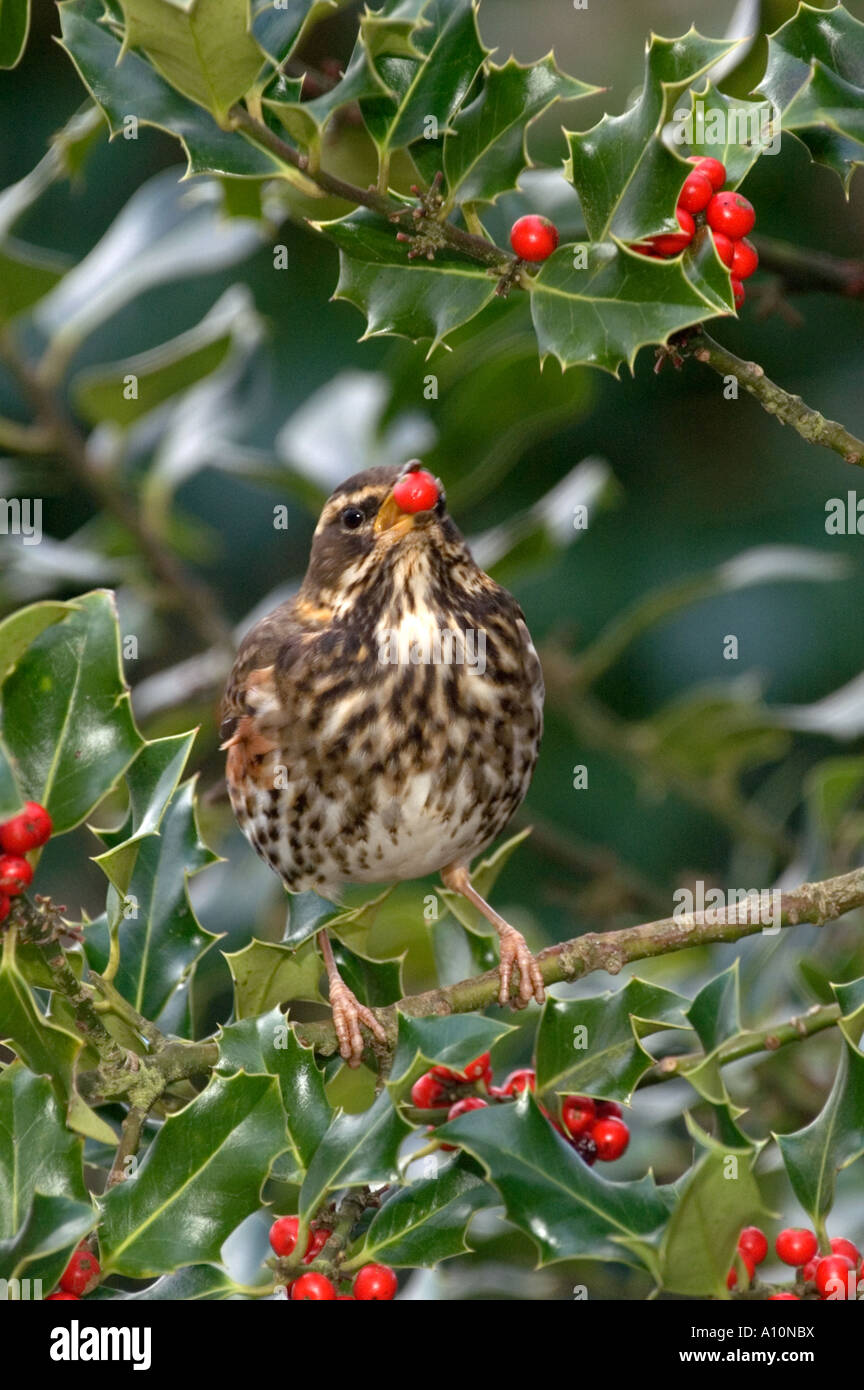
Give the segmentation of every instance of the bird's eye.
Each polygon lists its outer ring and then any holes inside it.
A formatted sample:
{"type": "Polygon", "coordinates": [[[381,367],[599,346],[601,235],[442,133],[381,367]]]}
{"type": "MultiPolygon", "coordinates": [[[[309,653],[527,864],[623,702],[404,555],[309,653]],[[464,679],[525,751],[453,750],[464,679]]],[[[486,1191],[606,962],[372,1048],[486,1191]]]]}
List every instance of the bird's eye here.
{"type": "Polygon", "coordinates": [[[439,496],[434,508],[435,514],[440,517],[444,515],[446,511],[446,497],[443,489],[439,489],[439,496]]]}
{"type": "Polygon", "coordinates": [[[364,520],[364,513],[359,509],[355,507],[346,507],[341,514],[341,521],[343,526],[347,529],[354,530],[361,526],[364,520]]]}

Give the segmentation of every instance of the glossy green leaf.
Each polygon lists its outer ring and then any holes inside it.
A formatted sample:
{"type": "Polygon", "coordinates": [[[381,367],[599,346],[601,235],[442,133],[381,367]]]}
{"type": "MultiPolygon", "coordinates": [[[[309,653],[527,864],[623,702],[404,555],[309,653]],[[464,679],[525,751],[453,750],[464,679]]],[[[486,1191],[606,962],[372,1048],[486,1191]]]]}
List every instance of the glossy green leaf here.
{"type": "Polygon", "coordinates": [[[144,52],[157,70],[172,87],[224,120],[229,108],[247,92],[263,65],[263,52],[249,33],[249,0],[120,0],[126,22],[126,46],[144,52]]]}
{"type": "Polygon", "coordinates": [[[677,1198],[660,1249],[660,1276],[663,1289],[695,1298],[725,1297],[727,1274],[733,1262],[737,1241],[743,1227],[753,1222],[760,1222],[767,1214],[752,1170],[754,1150],[726,1148],[710,1140],[691,1124],[691,1129],[707,1150],[676,1188],[677,1198]]]}
{"type": "Polygon", "coordinates": [[[769,101],[755,102],[721,92],[709,82],[702,92],[690,91],[689,119],[675,123],[674,130],[689,154],[712,157],[720,160],[726,169],[727,177],[724,188],[737,188],[761,155],[767,152],[776,153],[780,143],[780,132],[773,119],[773,109],[769,101]]]}
{"type": "Polygon", "coordinates": [[[339,971],[344,981],[361,1002],[372,1008],[384,1007],[397,1002],[403,997],[404,991],[402,981],[402,957],[394,960],[380,961],[370,959],[349,949],[337,940],[334,944],[334,954],[339,971]]]}
{"type": "Polygon", "coordinates": [[[240,1070],[248,1074],[274,1075],[279,1084],[293,1156],[301,1170],[308,1166],[332,1119],[331,1108],[326,1096],[324,1077],[314,1060],[314,1051],[302,1045],[278,1007],[267,1013],[227,1025],[222,1029],[219,1041],[220,1059],[217,1070],[224,1075],[240,1070]]]}
{"type": "Polygon", "coordinates": [[[14,68],[22,57],[26,46],[30,22],[30,0],[0,0],[0,68],[7,69],[14,68]]]}
{"type": "Polygon", "coordinates": [[[352,1268],[375,1262],[393,1266],[431,1267],[448,1258],[465,1253],[469,1248],[466,1237],[474,1212],[480,1208],[498,1203],[497,1194],[481,1179],[457,1163],[434,1177],[412,1183],[387,1200],[375,1216],[358,1247],[349,1251],[348,1260],[352,1268]]]}
{"type": "Polygon", "coordinates": [[[708,982],[696,995],[686,1017],[696,1033],[705,1055],[699,1064],[683,1073],[694,1088],[712,1104],[723,1105],[729,1102],[719,1058],[720,1047],[741,1031],[738,959],[731,966],[708,982]]]}
{"type": "Polygon", "coordinates": [[[36,1076],[20,1063],[15,1063],[0,1074],[0,1240],[12,1237],[24,1223],[35,1192],[48,1196],[64,1196],[83,1203],[88,1200],[83,1175],[83,1140],[67,1130],[48,1078],[36,1076]]]}
{"type": "Polygon", "coordinates": [[[512,1026],[498,1020],[472,1014],[455,1014],[440,1018],[413,1018],[400,1012],[398,1022],[398,1038],[390,1074],[391,1083],[395,1084],[414,1073],[416,1060],[420,1058],[430,1063],[439,1063],[460,1071],[479,1055],[491,1049],[500,1038],[514,1030],[512,1026]]]}
{"type": "Polygon", "coordinates": [[[21,313],[44,296],[60,279],[66,266],[55,255],[16,240],[8,239],[0,245],[0,323],[4,323],[21,313]]]}
{"type": "Polygon", "coordinates": [[[139,1279],[173,1271],[179,1266],[218,1260],[222,1244],[236,1227],[259,1206],[261,1189],[274,1159],[287,1145],[282,1107],[275,1078],[242,1074],[229,1078],[214,1078],[203,1092],[181,1112],[166,1119],[134,1176],[107,1192],[102,1202],[101,1246],[105,1270],[139,1279]]]}
{"type": "Polygon", "coordinates": [[[431,262],[423,258],[407,259],[408,245],[396,241],[395,228],[363,209],[339,221],[316,224],[340,249],[340,274],[334,297],[354,304],[367,318],[366,338],[390,333],[413,340],[432,339],[430,352],[460,325],[474,317],[494,296],[496,282],[483,266],[457,253],[439,251],[431,262]]]}
{"type": "Polygon", "coordinates": [[[580,363],[599,367],[617,376],[623,362],[632,369],[640,347],[665,342],[672,333],[716,314],[724,296],[731,309],[730,278],[712,250],[710,261],[695,263],[684,256],[667,261],[649,258],[614,243],[604,242],[583,247],[565,246],[558,249],[531,281],[531,309],[542,359],[553,355],[564,369],[580,363]],[[702,265],[704,273],[697,275],[696,265],[702,265]]]}
{"type": "Polygon", "coordinates": [[[142,744],[131,714],[128,691],[120,668],[119,633],[113,595],[98,590],[76,600],[76,610],[41,633],[22,656],[2,688],[2,737],[24,796],[45,806],[51,815],[55,833],[63,833],[82,821],[118,780],[142,744]],[[32,718],[35,706],[40,710],[37,722],[32,718]]]}
{"type": "Polygon", "coordinates": [[[295,949],[254,939],[238,952],[224,953],[234,984],[235,1016],[239,1019],[254,1017],[271,1009],[278,1004],[295,1000],[322,1001],[319,985],[324,966],[312,939],[295,949]]]}
{"type": "Polygon", "coordinates": [[[157,1301],[190,1302],[207,1300],[218,1301],[235,1298],[249,1292],[244,1286],[237,1284],[222,1266],[214,1264],[200,1264],[184,1268],[160,1278],[154,1283],[139,1291],[120,1295],[126,1301],[157,1301]]]}
{"type": "Polygon", "coordinates": [[[529,163],[526,147],[527,127],[556,101],[573,100],[594,94],[598,89],[560,72],[551,54],[533,64],[522,66],[512,57],[502,66],[489,65],[479,94],[454,117],[446,134],[442,132],[437,141],[424,139],[414,144],[411,154],[429,182],[439,168],[445,176],[444,188],[448,201],[493,203],[502,193],[515,189],[520,175],[529,163]]]}
{"type": "Polygon", "coordinates": [[[360,18],[360,34],[363,45],[373,58],[388,56],[423,58],[422,50],[417,46],[414,36],[419,27],[428,27],[430,21],[424,18],[424,12],[428,9],[429,0],[385,0],[381,5],[367,8],[360,18]]]}
{"type": "Polygon", "coordinates": [[[848,1166],[864,1153],[864,1056],[845,1040],[834,1083],[822,1110],[810,1124],[794,1133],[776,1137],[789,1179],[798,1201],[814,1222],[820,1223],[833,1206],[837,1172],[848,1166]]]}
{"type": "Polygon", "coordinates": [[[864,24],[839,4],[827,12],[802,3],[793,17],[770,37],[767,69],[757,91],[773,103],[782,122],[782,130],[796,136],[807,147],[812,159],[835,170],[847,193],[855,168],[864,162],[864,24]]]}
{"type": "Polygon", "coordinates": [[[842,984],[832,984],[831,989],[842,1011],[839,1027],[851,1046],[860,1048],[864,1026],[864,977],[857,980],[842,984]]]}
{"type": "MultiPolygon", "coordinates": [[[[0,685],[32,642],[46,628],[59,621],[74,610],[74,605],[55,601],[44,601],[18,610],[0,624],[0,685]]],[[[10,761],[4,750],[0,747],[0,818],[7,819],[20,809],[25,799],[18,787],[10,761]]]]}
{"type": "Polygon", "coordinates": [[[362,45],[358,44],[340,81],[320,96],[301,102],[303,82],[290,79],[278,74],[264,92],[263,103],[277,114],[282,123],[297,142],[309,149],[314,149],[317,160],[322,138],[331,119],[342,108],[367,98],[380,96],[387,93],[386,86],[362,45]]]}
{"type": "Polygon", "coordinates": [[[471,1112],[438,1128],[437,1137],[458,1144],[482,1163],[492,1183],[502,1196],[508,1218],[536,1243],[542,1265],[571,1257],[643,1264],[646,1256],[628,1248],[623,1242],[647,1238],[664,1224],[668,1214],[666,1201],[649,1175],[637,1182],[611,1183],[589,1167],[553,1129],[527,1091],[514,1103],[471,1112]]]}
{"type": "Polygon", "coordinates": [[[369,1183],[391,1183],[399,1180],[398,1155],[401,1142],[412,1130],[394,1106],[389,1094],[385,1089],[368,1110],[357,1114],[337,1113],[310,1162],[300,1193],[299,1208],[304,1218],[313,1215],[329,1191],[369,1183]]]}
{"type": "Polygon", "coordinates": [[[17,1279],[41,1280],[43,1293],[47,1294],[56,1284],[66,1265],[73,1250],[96,1224],[98,1217],[91,1205],[62,1195],[46,1195],[37,1191],[32,1197],[21,1225],[13,1235],[0,1241],[0,1279],[8,1280],[17,1279]]]}
{"type": "MultiPolygon", "coordinates": [[[[514,853],[530,834],[530,828],[526,828],[507,839],[481,860],[472,869],[472,883],[480,894],[488,901],[496,881],[514,853]]],[[[454,917],[468,930],[476,935],[484,937],[497,936],[495,929],[482,914],[460,894],[439,886],[436,891],[454,917]]]]}
{"type": "Polygon", "coordinates": [[[622,988],[586,999],[547,999],[538,1031],[536,1049],[537,1086],[539,1091],[554,1090],[559,1093],[583,1093],[600,1097],[629,1100],[642,1075],[653,1065],[654,1059],[641,1044],[642,1037],[667,1029],[688,1027],[683,1013],[687,1000],[673,991],[633,977],[622,988]]]}
{"type": "Polygon", "coordinates": [[[665,230],[678,230],[673,211],[688,169],[686,163],[665,146],[660,137],[679,93],[735,46],[727,41],[706,39],[693,28],[678,39],[664,39],[652,34],[646,53],[643,87],[638,99],[621,116],[606,116],[586,133],[568,133],[570,157],[565,171],[578,190],[588,234],[593,242],[605,242],[612,236],[629,242],[665,230]]]}
{"type": "Polygon", "coordinates": [[[251,32],[264,52],[278,65],[293,53],[304,29],[308,32],[320,20],[333,13],[337,6],[337,0],[277,0],[251,0],[251,32]]]}
{"type": "Polygon", "coordinates": [[[110,31],[93,21],[83,0],[66,0],[58,6],[64,46],[88,90],[103,112],[113,136],[122,136],[130,113],[136,117],[139,124],[154,126],[176,135],[187,154],[188,173],[214,173],[238,177],[257,178],[279,174],[282,167],[276,159],[233,132],[221,129],[209,113],[171,87],[142,56],[127,51],[118,67],[122,44],[110,31]]]}

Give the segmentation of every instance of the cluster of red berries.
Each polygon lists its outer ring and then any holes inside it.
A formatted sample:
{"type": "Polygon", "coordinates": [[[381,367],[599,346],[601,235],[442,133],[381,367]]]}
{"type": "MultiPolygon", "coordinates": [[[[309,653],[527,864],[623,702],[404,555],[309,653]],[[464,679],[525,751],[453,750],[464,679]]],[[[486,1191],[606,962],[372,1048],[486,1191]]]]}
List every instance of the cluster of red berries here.
{"type": "MultiPolygon", "coordinates": [[[[323,1273],[312,1271],[300,1276],[286,1287],[286,1296],[293,1301],[386,1301],[394,1299],[397,1288],[397,1278],[391,1267],[375,1264],[369,1264],[362,1267],[354,1277],[351,1292],[338,1292],[336,1284],[323,1273]]],[[[271,1247],[279,1258],[287,1258],[294,1252],[299,1232],[299,1219],[295,1216],[282,1216],[273,1223],[269,1236],[271,1247]]],[[[311,1264],[325,1247],[333,1232],[320,1226],[310,1231],[303,1259],[304,1264],[311,1264]]]]}
{"type": "Polygon", "coordinates": [[[23,810],[0,826],[0,893],[0,922],[7,916],[11,906],[10,898],[23,892],[33,880],[33,868],[25,857],[26,853],[45,844],[51,835],[52,823],[48,813],[39,803],[27,802],[23,810]]]}
{"type": "Polygon", "coordinates": [[[656,235],[643,244],[633,244],[630,249],[647,256],[663,259],[678,255],[693,239],[698,224],[704,222],[710,228],[718,256],[730,272],[736,308],[740,308],[745,298],[743,281],[754,273],[758,265],[758,252],[747,236],[755,224],[755,210],[748,200],[735,191],[722,191],[726,178],[726,167],[716,158],[692,156],[689,161],[696,166],[683,183],[676,207],[679,232],[656,235]]]}
{"type": "MultiPolygon", "coordinates": [[[[776,1238],[775,1251],[780,1260],[796,1269],[798,1292],[778,1291],[769,1295],[769,1301],[799,1301],[805,1295],[815,1290],[821,1300],[840,1301],[855,1297],[856,1282],[864,1278],[864,1263],[860,1252],[853,1242],[844,1237],[835,1237],[830,1240],[831,1255],[820,1255],[817,1236],[806,1228],[784,1228],[776,1238]],[[850,1271],[853,1275],[850,1293],[850,1271]]],[[[748,1286],[754,1281],[756,1267],[767,1257],[768,1239],[759,1227],[749,1227],[741,1231],[736,1252],[748,1276],[748,1286]]],[[[733,1266],[727,1277],[727,1288],[734,1289],[738,1282],[738,1271],[733,1266]]]]}
{"type": "MultiPolygon", "coordinates": [[[[420,1109],[447,1109],[447,1121],[468,1112],[488,1106],[490,1100],[475,1092],[480,1088],[492,1101],[510,1101],[526,1089],[536,1091],[536,1072],[529,1067],[513,1071],[501,1086],[494,1085],[489,1052],[474,1059],[462,1073],[440,1065],[423,1074],[413,1085],[411,1095],[413,1104],[420,1109]],[[461,1095],[466,1086],[475,1094],[461,1095]]],[[[622,1118],[622,1110],[618,1102],[598,1100],[582,1095],[569,1095],[562,1098],[560,1105],[560,1119],[556,1119],[544,1105],[539,1106],[553,1127],[569,1142],[589,1166],[598,1161],[613,1162],[624,1153],[629,1143],[629,1130],[622,1118]]],[[[441,1149],[452,1152],[454,1145],[442,1143],[441,1149]]]]}
{"type": "Polygon", "coordinates": [[[47,1296],[46,1301],[77,1301],[94,1288],[99,1282],[101,1270],[98,1260],[91,1253],[86,1244],[82,1242],[74,1252],[59,1281],[59,1290],[47,1296]]]}

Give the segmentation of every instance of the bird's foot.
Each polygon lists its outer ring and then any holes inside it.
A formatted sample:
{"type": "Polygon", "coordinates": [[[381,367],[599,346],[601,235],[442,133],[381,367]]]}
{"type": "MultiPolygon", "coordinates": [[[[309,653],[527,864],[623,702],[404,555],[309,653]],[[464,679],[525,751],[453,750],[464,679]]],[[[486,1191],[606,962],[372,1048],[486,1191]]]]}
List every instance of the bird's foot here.
{"type": "Polygon", "coordinates": [[[360,1003],[353,993],[341,979],[331,979],[329,992],[333,1023],[338,1038],[340,1054],[349,1067],[355,1068],[360,1065],[365,1045],[360,1028],[361,1023],[367,1027],[379,1043],[386,1044],[387,1040],[386,1032],[371,1009],[360,1003]]]}
{"type": "Polygon", "coordinates": [[[500,974],[499,1005],[504,1006],[511,1002],[515,1008],[524,1008],[534,999],[539,1005],[545,1001],[545,989],[539,965],[530,951],[522,934],[508,924],[498,928],[500,941],[500,974]],[[511,999],[511,984],[514,967],[519,971],[519,986],[517,994],[511,999]]]}

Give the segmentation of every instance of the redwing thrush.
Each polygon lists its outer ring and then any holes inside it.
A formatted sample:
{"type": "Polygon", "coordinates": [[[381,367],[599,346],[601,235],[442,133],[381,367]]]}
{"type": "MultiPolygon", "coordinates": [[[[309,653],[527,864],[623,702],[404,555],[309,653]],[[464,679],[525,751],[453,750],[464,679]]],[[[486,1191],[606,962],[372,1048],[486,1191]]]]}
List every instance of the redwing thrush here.
{"type": "MultiPolygon", "coordinates": [[[[327,500],[316,528],[307,572],[297,596],[255,625],[240,648],[225,694],[222,726],[231,803],[244,834],[291,891],[313,890],[337,898],[340,885],[416,879],[439,870],[446,886],[462,894],[495,926],[501,947],[499,1003],[509,1002],[514,966],[520,975],[516,1005],[545,998],[541,973],[522,936],[484,901],[469,881],[469,861],[499,835],[526,794],[536,761],[542,729],[543,680],[538,659],[517,601],[477,566],[447,510],[444,490],[413,460],[403,467],[377,467],[348,478],[327,500]]],[[[384,1031],[373,1013],[359,1002],[340,978],[326,932],[319,933],[341,1056],[356,1066],[363,1050],[360,1021],[382,1042],[384,1031]]]]}

